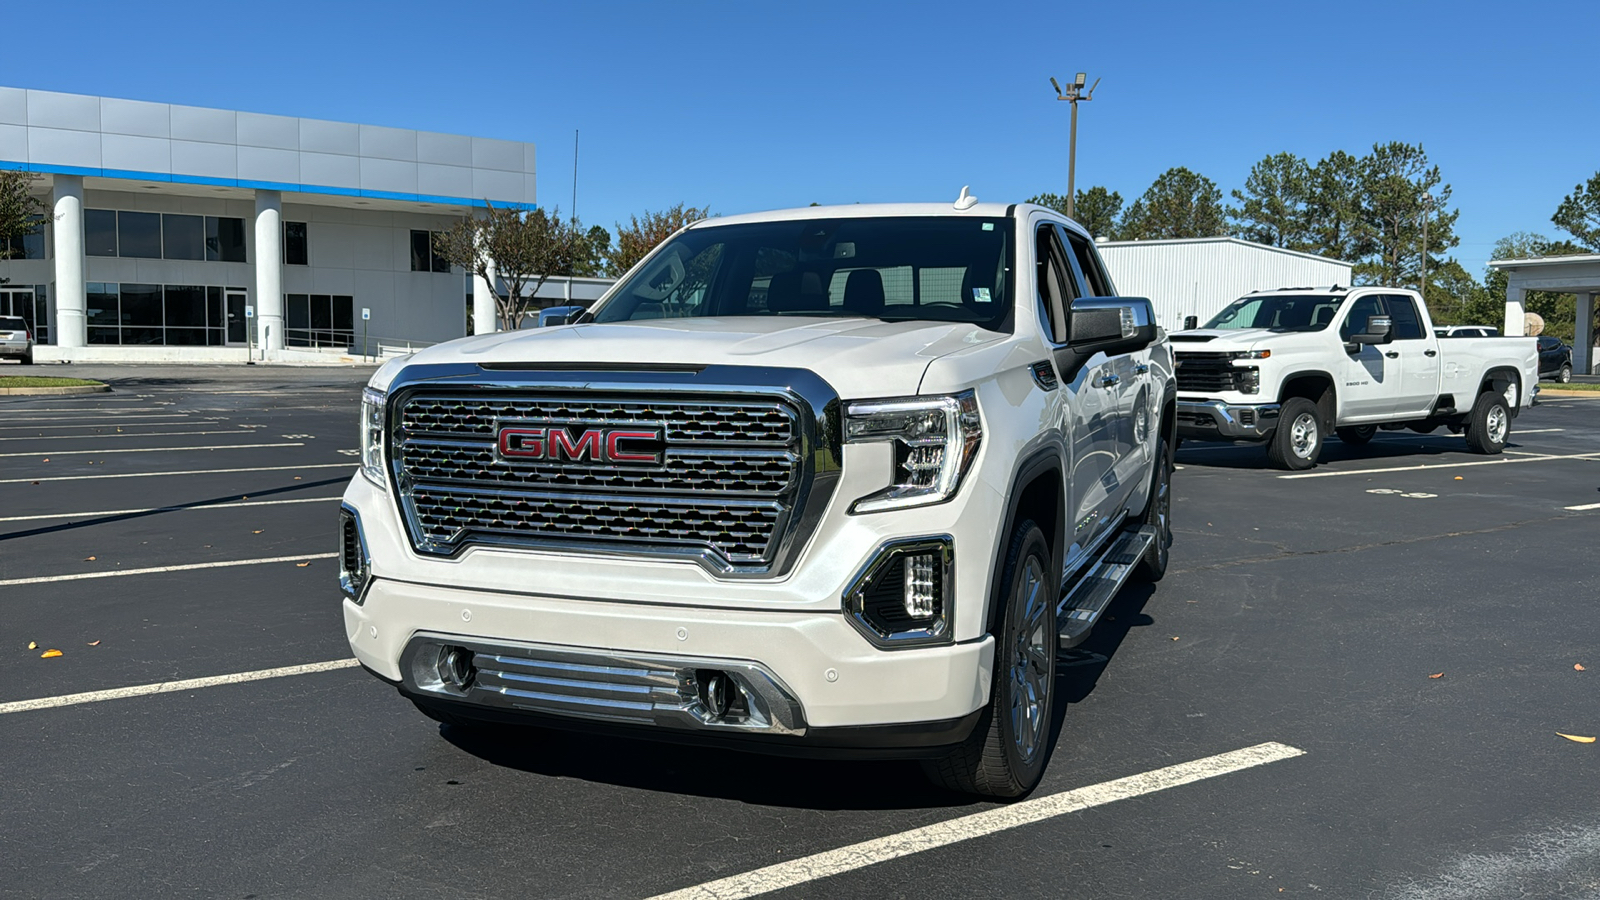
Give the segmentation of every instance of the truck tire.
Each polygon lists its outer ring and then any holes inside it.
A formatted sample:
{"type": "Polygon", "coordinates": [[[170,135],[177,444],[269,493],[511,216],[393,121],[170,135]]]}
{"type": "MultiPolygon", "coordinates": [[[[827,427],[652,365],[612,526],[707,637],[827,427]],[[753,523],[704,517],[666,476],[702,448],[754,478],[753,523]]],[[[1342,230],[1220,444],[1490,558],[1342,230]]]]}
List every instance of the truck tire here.
{"type": "Polygon", "coordinates": [[[1465,432],[1467,446],[1476,453],[1491,455],[1499,454],[1504,447],[1510,432],[1511,418],[1505,396],[1496,391],[1486,391],[1479,395],[1467,420],[1465,432]]]}
{"type": "Polygon", "coordinates": [[[1173,456],[1164,437],[1158,442],[1157,455],[1158,463],[1152,477],[1152,486],[1146,508],[1140,519],[1142,524],[1155,527],[1158,536],[1136,565],[1131,575],[1133,580],[1146,583],[1159,582],[1164,575],[1168,565],[1170,547],[1173,543],[1171,517],[1171,478],[1173,470],[1173,456]]]}
{"type": "Polygon", "coordinates": [[[30,351],[25,355],[19,358],[19,363],[23,365],[31,365],[34,361],[33,353],[30,351]]]}
{"type": "Polygon", "coordinates": [[[1572,374],[1572,369],[1570,364],[1563,364],[1558,373],[1555,380],[1559,383],[1565,384],[1571,382],[1572,374]]]}
{"type": "Polygon", "coordinates": [[[1361,446],[1369,443],[1376,434],[1377,429],[1376,425],[1358,425],[1335,428],[1336,434],[1342,443],[1353,446],[1361,446]]]}
{"type": "Polygon", "coordinates": [[[1007,591],[994,628],[996,648],[990,701],[968,738],[941,758],[923,761],[924,771],[932,781],[953,791],[999,798],[1017,798],[1030,792],[1041,779],[1048,754],[1054,709],[1057,641],[1056,618],[1057,587],[1052,576],[1051,552],[1042,532],[1032,520],[1022,520],[1013,530],[1001,581],[1007,591]]]}
{"type": "Polygon", "coordinates": [[[1315,467],[1323,448],[1325,427],[1318,405],[1303,397],[1293,397],[1282,405],[1278,424],[1268,445],[1268,460],[1277,468],[1292,470],[1303,470],[1315,467]]]}

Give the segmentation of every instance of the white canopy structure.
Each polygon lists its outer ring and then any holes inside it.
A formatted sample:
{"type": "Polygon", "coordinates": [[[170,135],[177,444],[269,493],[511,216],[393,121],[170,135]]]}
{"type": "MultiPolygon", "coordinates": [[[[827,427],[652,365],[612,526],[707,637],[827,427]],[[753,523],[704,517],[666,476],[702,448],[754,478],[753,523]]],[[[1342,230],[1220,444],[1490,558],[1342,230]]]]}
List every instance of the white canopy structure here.
{"type": "Polygon", "coordinates": [[[1577,299],[1576,325],[1572,351],[1574,371],[1591,375],[1595,372],[1594,331],[1593,327],[1596,295],[1600,292],[1600,254],[1573,255],[1490,261],[1489,265],[1504,272],[1508,279],[1503,333],[1507,335],[1523,335],[1525,320],[1524,298],[1527,291],[1532,290],[1575,294],[1577,299]]]}

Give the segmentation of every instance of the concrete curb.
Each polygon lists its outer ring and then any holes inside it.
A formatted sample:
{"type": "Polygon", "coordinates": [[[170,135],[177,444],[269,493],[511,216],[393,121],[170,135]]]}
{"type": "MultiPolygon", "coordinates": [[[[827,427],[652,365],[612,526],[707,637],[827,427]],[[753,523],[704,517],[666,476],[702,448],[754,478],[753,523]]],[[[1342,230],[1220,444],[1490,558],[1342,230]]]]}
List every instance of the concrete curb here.
{"type": "Polygon", "coordinates": [[[1565,399],[1573,398],[1596,399],[1600,399],[1600,391],[1578,391],[1541,388],[1538,396],[1542,398],[1547,396],[1558,397],[1565,399]]]}
{"type": "Polygon", "coordinates": [[[99,385],[83,385],[48,387],[24,387],[0,388],[0,396],[21,396],[48,395],[52,396],[109,392],[112,388],[104,383],[99,385]]]}

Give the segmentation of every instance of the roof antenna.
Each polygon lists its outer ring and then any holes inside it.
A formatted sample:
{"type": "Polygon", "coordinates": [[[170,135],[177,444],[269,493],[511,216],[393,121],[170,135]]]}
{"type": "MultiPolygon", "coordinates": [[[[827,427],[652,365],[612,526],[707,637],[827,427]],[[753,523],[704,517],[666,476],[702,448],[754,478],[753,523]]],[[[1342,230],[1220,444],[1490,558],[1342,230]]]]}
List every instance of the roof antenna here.
{"type": "Polygon", "coordinates": [[[975,206],[978,201],[976,197],[972,196],[969,192],[969,186],[963,186],[959,196],[953,205],[956,210],[966,210],[975,206]]]}

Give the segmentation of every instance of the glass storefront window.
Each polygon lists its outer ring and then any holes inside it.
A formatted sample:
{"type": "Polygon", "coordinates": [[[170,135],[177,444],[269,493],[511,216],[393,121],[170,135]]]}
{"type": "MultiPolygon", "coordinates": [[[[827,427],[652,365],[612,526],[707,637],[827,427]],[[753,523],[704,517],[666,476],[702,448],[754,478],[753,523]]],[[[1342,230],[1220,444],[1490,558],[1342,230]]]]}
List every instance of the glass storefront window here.
{"type": "Polygon", "coordinates": [[[85,240],[85,253],[90,256],[114,257],[118,255],[117,236],[117,214],[114,210],[85,209],[84,214],[85,240]]]}
{"type": "Polygon", "coordinates": [[[161,232],[161,215],[157,213],[119,211],[117,215],[118,224],[117,228],[119,255],[124,258],[162,259],[161,232]]]}
{"type": "Polygon", "coordinates": [[[290,265],[309,265],[307,224],[303,222],[293,222],[283,221],[284,234],[283,245],[284,263],[290,265]]]}
{"type": "Polygon", "coordinates": [[[174,260],[202,260],[206,258],[204,227],[204,216],[167,214],[162,216],[163,240],[163,254],[165,259],[174,260]]]}
{"type": "Polygon", "coordinates": [[[246,262],[245,221],[240,218],[206,216],[205,220],[206,236],[206,259],[210,261],[237,262],[246,262]]]}

